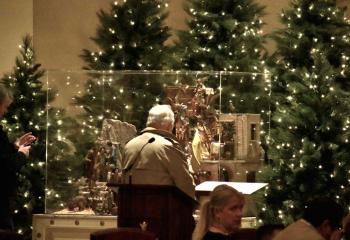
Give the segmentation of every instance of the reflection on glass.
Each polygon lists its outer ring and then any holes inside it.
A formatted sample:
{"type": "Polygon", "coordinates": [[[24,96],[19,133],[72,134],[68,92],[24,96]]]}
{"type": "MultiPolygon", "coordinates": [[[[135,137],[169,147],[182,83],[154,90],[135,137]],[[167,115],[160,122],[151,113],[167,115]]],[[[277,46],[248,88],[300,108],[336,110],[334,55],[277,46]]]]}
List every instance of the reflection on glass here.
{"type": "Polygon", "coordinates": [[[122,167],[122,156],[125,143],[138,134],[145,126],[148,110],[157,103],[170,104],[176,115],[176,119],[174,132],[188,155],[189,162],[200,181],[213,180],[246,181],[248,171],[252,177],[261,166],[261,151],[260,142],[264,140],[267,133],[269,115],[268,98],[270,93],[268,75],[252,73],[218,72],[200,72],[122,71],[118,72],[100,71],[48,71],[46,75],[46,86],[49,94],[54,93],[57,99],[47,107],[49,112],[51,106],[61,108],[54,118],[47,118],[46,201],[46,213],[83,214],[115,214],[116,208],[111,190],[106,187],[106,182],[116,179],[122,167]],[[60,124],[60,129],[54,130],[49,127],[52,120],[60,124]]]}

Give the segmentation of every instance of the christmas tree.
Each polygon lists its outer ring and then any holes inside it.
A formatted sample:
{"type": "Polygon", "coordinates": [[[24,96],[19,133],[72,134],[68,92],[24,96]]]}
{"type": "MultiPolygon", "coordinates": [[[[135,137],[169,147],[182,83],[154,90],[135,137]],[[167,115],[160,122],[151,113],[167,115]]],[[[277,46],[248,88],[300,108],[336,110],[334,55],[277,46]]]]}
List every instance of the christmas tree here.
{"type": "Polygon", "coordinates": [[[350,163],[349,126],[349,89],[350,23],[345,16],[345,9],[337,7],[334,0],[299,0],[291,2],[291,9],[283,11],[281,16],[282,22],[286,27],[276,33],[277,50],[273,56],[276,62],[272,84],[274,101],[272,122],[269,143],[269,156],[273,163],[263,171],[262,180],[269,184],[264,193],[259,214],[262,222],[281,222],[287,224],[300,217],[306,202],[316,196],[328,196],[334,198],[346,207],[350,205],[349,175],[350,163]]]}
{"type": "MultiPolygon", "coordinates": [[[[6,128],[9,134],[10,139],[14,139],[22,135],[27,132],[31,132],[39,139],[32,145],[29,158],[18,174],[18,193],[14,205],[15,219],[16,229],[26,237],[30,237],[32,214],[44,212],[45,186],[48,192],[55,186],[55,182],[49,181],[45,181],[45,172],[48,166],[53,167],[58,171],[49,173],[61,178],[66,175],[67,158],[67,144],[61,139],[50,139],[48,148],[50,149],[46,159],[46,150],[47,136],[57,136],[60,131],[67,126],[68,120],[64,116],[64,110],[47,106],[54,100],[55,90],[49,91],[45,90],[41,81],[44,74],[40,64],[36,63],[31,37],[27,35],[23,39],[23,43],[20,47],[20,56],[16,58],[16,62],[12,72],[4,76],[1,81],[12,90],[14,100],[10,108],[8,113],[2,123],[6,128]],[[59,161],[62,157],[65,161],[59,161]],[[46,160],[52,163],[46,164],[46,160]]],[[[60,205],[61,194],[65,195],[72,191],[69,187],[61,191],[55,192],[55,196],[52,196],[54,202],[60,205]]],[[[47,200],[50,201],[49,195],[47,200]]]]}
{"type": "MultiPolygon", "coordinates": [[[[192,70],[215,71],[233,71],[239,74],[222,77],[222,110],[226,112],[230,111],[229,106],[234,105],[236,112],[260,112],[267,104],[264,98],[267,94],[264,90],[265,84],[264,77],[258,74],[252,75],[248,73],[264,73],[264,64],[263,57],[264,49],[263,45],[265,37],[262,34],[262,29],[263,23],[261,19],[264,7],[257,4],[252,0],[240,0],[236,1],[226,0],[213,0],[209,1],[199,0],[187,0],[185,9],[191,18],[188,22],[189,29],[179,32],[179,41],[176,47],[176,51],[178,62],[175,68],[192,70]]],[[[210,87],[217,88],[220,84],[220,80],[213,78],[209,78],[206,84],[210,87]]]]}
{"type": "Polygon", "coordinates": [[[168,56],[167,52],[168,50],[164,43],[170,35],[168,27],[163,24],[168,14],[164,11],[168,6],[167,1],[157,0],[144,0],[140,1],[134,0],[125,0],[120,4],[116,1],[111,4],[111,8],[109,12],[102,10],[97,13],[100,23],[96,33],[96,37],[92,38],[100,50],[93,52],[84,48],[82,57],[88,65],[84,68],[91,70],[157,70],[164,69],[167,65],[168,56]]]}
{"type": "Polygon", "coordinates": [[[90,72],[92,77],[88,80],[85,86],[85,95],[75,97],[75,103],[85,110],[83,117],[88,124],[83,127],[87,136],[90,129],[100,129],[102,120],[106,118],[118,119],[132,123],[139,129],[143,128],[149,108],[160,101],[162,93],[163,76],[159,74],[132,74],[135,72],[107,72],[107,70],[162,70],[168,68],[171,56],[168,48],[164,44],[170,35],[168,27],[163,23],[168,14],[165,9],[169,6],[164,0],[124,0],[120,5],[117,1],[112,4],[109,13],[102,10],[97,14],[101,24],[97,29],[96,37],[92,38],[100,49],[96,51],[84,50],[82,56],[87,65],[84,69],[91,70],[104,70],[103,74],[90,72]]]}

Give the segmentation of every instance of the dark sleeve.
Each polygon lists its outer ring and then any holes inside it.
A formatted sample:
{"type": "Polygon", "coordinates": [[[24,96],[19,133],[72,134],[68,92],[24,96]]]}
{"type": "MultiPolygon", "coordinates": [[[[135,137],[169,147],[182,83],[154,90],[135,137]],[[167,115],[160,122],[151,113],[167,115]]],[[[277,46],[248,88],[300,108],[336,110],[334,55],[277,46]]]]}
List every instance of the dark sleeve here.
{"type": "Polygon", "coordinates": [[[16,152],[14,153],[6,153],[2,154],[1,152],[0,156],[1,168],[3,168],[3,170],[7,169],[10,170],[17,169],[24,165],[25,163],[26,156],[21,152],[16,152]]]}
{"type": "Polygon", "coordinates": [[[6,133],[1,129],[0,130],[0,163],[2,171],[2,172],[9,171],[13,171],[19,168],[23,165],[24,165],[26,157],[22,152],[18,152],[13,143],[10,142],[8,138],[6,133]]]}

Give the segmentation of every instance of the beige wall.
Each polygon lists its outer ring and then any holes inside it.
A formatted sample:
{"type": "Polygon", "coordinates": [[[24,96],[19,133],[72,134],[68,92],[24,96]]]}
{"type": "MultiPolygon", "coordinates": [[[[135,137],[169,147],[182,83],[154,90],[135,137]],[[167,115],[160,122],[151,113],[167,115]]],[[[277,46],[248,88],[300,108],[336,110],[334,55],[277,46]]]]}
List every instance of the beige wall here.
{"type": "Polygon", "coordinates": [[[171,29],[173,37],[166,42],[166,44],[172,44],[177,38],[175,37],[176,33],[176,30],[185,29],[186,27],[186,19],[189,17],[183,9],[185,0],[170,0],[169,3],[169,15],[167,19],[167,24],[171,29]]]}
{"type": "Polygon", "coordinates": [[[14,65],[14,60],[18,53],[19,48],[18,47],[21,43],[22,38],[26,33],[33,34],[33,4],[32,0],[0,0],[0,78],[3,73],[11,71],[11,70],[14,65]]]}
{"type": "MultiPolygon", "coordinates": [[[[264,10],[265,14],[262,19],[265,23],[264,27],[263,28],[264,33],[270,33],[273,31],[282,27],[282,25],[280,22],[280,15],[283,8],[288,8],[289,0],[262,0],[258,1],[261,5],[266,6],[264,10]]],[[[266,43],[266,47],[269,52],[272,52],[275,48],[275,44],[271,41],[267,41],[266,43]]]]}
{"type": "MultiPolygon", "coordinates": [[[[79,56],[82,52],[82,48],[97,50],[97,46],[88,38],[95,36],[96,28],[99,23],[96,13],[99,9],[104,9],[109,12],[111,0],[100,0],[96,1],[88,0],[34,0],[34,32],[35,48],[38,55],[38,59],[46,69],[81,69],[84,63],[79,56]]],[[[182,9],[183,5],[183,0],[169,0],[169,16],[166,23],[172,30],[186,28],[185,22],[186,14],[182,9]]],[[[172,42],[172,39],[167,42],[172,42]]]]}
{"type": "MultiPolygon", "coordinates": [[[[13,65],[15,56],[18,54],[18,46],[22,37],[26,33],[34,34],[34,45],[38,59],[45,69],[81,69],[84,63],[79,56],[82,52],[83,47],[93,50],[97,50],[97,48],[89,38],[95,35],[96,28],[99,23],[95,13],[100,9],[104,9],[109,10],[110,0],[0,0],[0,76],[11,69],[13,65]]],[[[266,14],[262,19],[266,24],[264,27],[264,33],[268,33],[280,27],[279,16],[282,8],[288,7],[289,0],[258,0],[259,4],[267,6],[265,10],[266,14]]],[[[186,28],[185,20],[187,16],[183,10],[184,0],[169,0],[169,17],[167,21],[168,26],[174,30],[186,28]]],[[[338,0],[340,4],[350,6],[350,0],[338,0]]],[[[273,43],[269,41],[267,47],[271,52],[274,48],[273,43]]],[[[173,39],[167,42],[171,43],[173,39]]]]}
{"type": "Polygon", "coordinates": [[[350,10],[349,8],[350,6],[350,0],[337,0],[337,3],[342,6],[347,6],[348,10],[350,10]]]}
{"type": "Polygon", "coordinates": [[[45,69],[82,69],[83,63],[79,56],[84,48],[90,49],[94,47],[93,43],[89,38],[95,35],[96,28],[98,21],[96,14],[100,8],[108,8],[110,0],[34,0],[34,46],[38,56],[38,60],[42,63],[45,69]]]}
{"type": "MultiPolygon", "coordinates": [[[[44,68],[49,69],[81,69],[84,63],[79,57],[83,48],[98,50],[97,48],[89,38],[95,36],[96,27],[99,22],[96,16],[96,12],[101,8],[109,10],[109,0],[101,0],[97,1],[85,0],[34,0],[34,32],[35,48],[38,56],[38,60],[42,63],[44,68]]],[[[264,28],[264,32],[269,32],[280,26],[278,19],[281,8],[287,5],[288,0],[260,0],[259,3],[266,6],[266,14],[263,19],[267,23],[264,28]]],[[[186,18],[188,17],[183,10],[184,0],[169,0],[169,16],[166,23],[173,31],[186,28],[186,18]]],[[[274,47],[271,43],[266,45],[270,49],[274,47]]],[[[171,44],[175,38],[172,38],[166,43],[171,44]]]]}

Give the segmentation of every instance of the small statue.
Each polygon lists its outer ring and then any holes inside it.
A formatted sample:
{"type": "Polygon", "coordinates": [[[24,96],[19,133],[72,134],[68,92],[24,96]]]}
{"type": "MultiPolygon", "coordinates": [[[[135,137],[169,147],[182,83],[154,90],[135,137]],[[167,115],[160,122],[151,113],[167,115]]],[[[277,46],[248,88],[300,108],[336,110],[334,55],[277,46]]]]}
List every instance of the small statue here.
{"type": "Polygon", "coordinates": [[[144,221],[138,225],[140,226],[140,227],[142,231],[147,231],[148,223],[145,221],[144,221]]]}
{"type": "Polygon", "coordinates": [[[94,185],[95,181],[97,181],[99,177],[100,173],[100,158],[101,154],[100,153],[100,149],[99,149],[95,147],[91,149],[90,149],[87,154],[85,158],[85,174],[88,180],[89,189],[90,187],[91,189],[94,185]]]}

